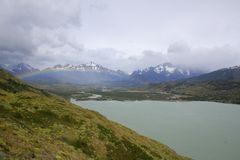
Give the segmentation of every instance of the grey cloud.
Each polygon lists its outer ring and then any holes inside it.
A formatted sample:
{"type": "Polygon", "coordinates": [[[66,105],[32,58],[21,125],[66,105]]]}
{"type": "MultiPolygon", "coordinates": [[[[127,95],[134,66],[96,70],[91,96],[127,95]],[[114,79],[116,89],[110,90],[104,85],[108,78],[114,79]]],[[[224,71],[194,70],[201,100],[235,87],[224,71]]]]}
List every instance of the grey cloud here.
{"type": "Polygon", "coordinates": [[[195,68],[197,69],[208,70],[212,71],[221,68],[228,67],[240,64],[240,49],[229,45],[212,47],[189,47],[189,46],[185,44],[179,45],[176,47],[176,43],[172,45],[171,44],[166,55],[171,62],[178,65],[195,68]]]}
{"type": "Polygon", "coordinates": [[[79,25],[80,21],[79,22],[80,11],[79,9],[80,5],[79,1],[75,0],[44,0],[40,1],[22,0],[23,1],[15,0],[10,1],[4,0],[3,0],[2,5],[1,5],[3,10],[1,11],[4,12],[7,8],[7,15],[4,15],[7,22],[20,26],[27,29],[34,27],[47,28],[51,28],[53,29],[60,26],[71,24],[75,24],[79,25]]]}
{"type": "Polygon", "coordinates": [[[17,52],[17,51],[12,52],[12,51],[10,52],[6,50],[1,50],[0,48],[0,63],[7,64],[17,64],[17,63],[25,61],[27,59],[27,55],[25,58],[21,52],[17,52]]]}
{"type": "Polygon", "coordinates": [[[90,5],[88,6],[90,6],[90,10],[105,11],[108,7],[107,3],[106,5],[106,0],[94,0],[96,1],[92,1],[90,5]]]}
{"type": "Polygon", "coordinates": [[[233,0],[208,1],[206,0],[193,2],[188,0],[184,0],[184,3],[177,0],[171,1],[144,1],[134,0],[130,1],[124,0],[120,1],[98,0],[43,0],[39,1],[27,0],[0,0],[0,63],[14,63],[25,62],[41,68],[53,65],[57,63],[71,63],[76,64],[94,61],[110,68],[117,69],[122,69],[128,72],[140,68],[157,65],[166,62],[171,62],[178,65],[209,70],[240,64],[239,29],[240,20],[238,16],[240,12],[239,7],[240,2],[233,0]]]}
{"type": "Polygon", "coordinates": [[[63,44],[68,44],[75,48],[79,44],[75,44],[68,40],[64,35],[68,32],[74,28],[80,27],[80,1],[76,0],[44,0],[40,1],[24,0],[19,1],[17,0],[7,1],[9,0],[2,0],[0,3],[0,63],[15,63],[23,61],[30,61],[30,63],[32,59],[39,59],[34,56],[40,55],[40,59],[45,56],[51,59],[48,55],[50,53],[38,53],[41,48],[45,46],[49,45],[49,48],[55,48],[63,46],[63,44]]]}
{"type": "Polygon", "coordinates": [[[130,58],[131,63],[133,67],[131,69],[143,68],[156,65],[167,62],[173,63],[173,64],[178,66],[207,71],[211,71],[240,64],[240,48],[228,45],[212,47],[194,47],[189,45],[183,41],[179,41],[169,45],[168,50],[164,53],[151,50],[143,51],[141,54],[141,58],[135,59],[137,58],[130,58]]]}
{"type": "Polygon", "coordinates": [[[184,53],[185,51],[185,53],[190,51],[190,48],[186,42],[182,41],[177,41],[179,42],[176,42],[170,45],[168,48],[167,52],[170,53],[184,53]]]}
{"type": "Polygon", "coordinates": [[[141,53],[142,55],[140,59],[139,60],[138,64],[139,68],[143,68],[151,66],[153,66],[166,62],[167,60],[163,53],[161,52],[154,51],[150,50],[146,50],[141,53]]]}

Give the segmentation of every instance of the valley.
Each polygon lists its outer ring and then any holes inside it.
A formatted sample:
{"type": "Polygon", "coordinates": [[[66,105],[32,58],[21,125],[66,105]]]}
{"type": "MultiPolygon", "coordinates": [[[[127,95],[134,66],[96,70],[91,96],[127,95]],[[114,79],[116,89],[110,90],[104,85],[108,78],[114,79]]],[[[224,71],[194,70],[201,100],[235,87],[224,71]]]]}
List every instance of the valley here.
{"type": "Polygon", "coordinates": [[[46,85],[40,85],[32,84],[35,86],[64,97],[67,99],[73,98],[79,100],[99,100],[103,101],[108,100],[131,101],[140,100],[152,100],[175,101],[210,101],[226,103],[240,104],[240,81],[211,81],[207,82],[195,83],[187,84],[189,83],[178,81],[180,82],[171,82],[159,84],[152,84],[139,87],[128,88],[124,87],[112,88],[102,88],[98,86],[92,87],[83,86],[75,85],[46,85]],[[94,98],[90,97],[95,94],[101,96],[94,98]]]}
{"type": "MultiPolygon", "coordinates": [[[[203,71],[187,69],[175,66],[169,63],[164,63],[157,66],[135,71],[131,74],[127,74],[120,70],[116,71],[102,66],[91,61],[90,63],[78,65],[57,65],[44,69],[40,71],[26,64],[21,64],[8,68],[12,68],[11,72],[21,70],[23,74],[17,74],[18,77],[31,85],[62,96],[68,99],[73,98],[80,100],[87,100],[91,99],[100,100],[118,100],[122,101],[127,100],[154,100],[177,101],[211,101],[227,103],[233,103],[240,104],[240,67],[238,66],[220,69],[209,73],[204,73],[203,71]],[[92,94],[101,95],[96,97],[91,97],[92,94]]],[[[6,68],[7,65],[0,65],[6,68]]]]}

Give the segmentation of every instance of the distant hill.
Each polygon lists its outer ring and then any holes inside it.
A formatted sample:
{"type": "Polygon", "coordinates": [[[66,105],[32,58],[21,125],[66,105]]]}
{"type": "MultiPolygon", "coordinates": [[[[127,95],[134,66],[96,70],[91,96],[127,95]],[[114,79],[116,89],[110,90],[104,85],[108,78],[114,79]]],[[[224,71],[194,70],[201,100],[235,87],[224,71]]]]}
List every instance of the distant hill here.
{"type": "Polygon", "coordinates": [[[9,64],[0,64],[0,68],[7,70],[7,71],[11,71],[13,66],[9,64]]]}
{"type": "Polygon", "coordinates": [[[0,64],[0,68],[2,68],[6,70],[15,75],[19,76],[28,74],[38,72],[39,70],[25,63],[19,63],[21,64],[14,65],[4,64],[0,64]]]}
{"type": "Polygon", "coordinates": [[[178,155],[171,149],[164,145],[140,135],[133,131],[121,125],[108,120],[97,112],[91,111],[72,104],[70,102],[41,90],[36,89],[23,83],[4,70],[0,69],[0,159],[43,159],[48,160],[57,159],[86,160],[94,159],[129,160],[151,160],[155,159],[176,160],[181,160],[188,159],[178,155]]]}
{"type": "Polygon", "coordinates": [[[149,67],[145,69],[141,70],[137,70],[132,73],[131,76],[131,77],[135,79],[140,80],[147,83],[159,83],[163,82],[170,81],[178,80],[191,77],[197,76],[204,73],[201,71],[183,68],[175,66],[170,63],[163,63],[165,64],[161,64],[154,67],[149,67]]]}
{"type": "Polygon", "coordinates": [[[220,81],[229,80],[240,80],[240,66],[234,66],[232,67],[220,69],[206,74],[205,74],[195,77],[188,79],[187,82],[199,82],[214,81],[218,81],[222,80],[220,81]]]}
{"type": "Polygon", "coordinates": [[[153,84],[148,86],[147,89],[150,90],[166,92],[182,96],[178,99],[187,100],[192,100],[213,101],[229,103],[236,103],[240,104],[240,67],[238,66],[233,66],[235,67],[226,68],[215,71],[195,77],[177,81],[158,84],[153,84]]]}

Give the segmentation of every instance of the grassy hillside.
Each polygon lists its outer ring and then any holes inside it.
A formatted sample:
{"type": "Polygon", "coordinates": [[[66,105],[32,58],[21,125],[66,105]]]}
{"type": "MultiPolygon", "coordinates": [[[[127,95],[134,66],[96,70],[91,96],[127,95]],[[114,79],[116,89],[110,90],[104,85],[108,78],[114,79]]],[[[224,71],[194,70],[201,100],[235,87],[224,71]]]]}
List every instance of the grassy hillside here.
{"type": "Polygon", "coordinates": [[[154,159],[175,160],[179,160],[188,159],[178,155],[171,149],[164,145],[140,135],[129,129],[119,124],[110,121],[101,115],[93,111],[87,110],[74,105],[65,100],[42,90],[39,90],[24,84],[6,72],[0,69],[0,159],[72,159],[96,159],[100,160],[104,159],[119,160],[150,160],[154,159]]]}

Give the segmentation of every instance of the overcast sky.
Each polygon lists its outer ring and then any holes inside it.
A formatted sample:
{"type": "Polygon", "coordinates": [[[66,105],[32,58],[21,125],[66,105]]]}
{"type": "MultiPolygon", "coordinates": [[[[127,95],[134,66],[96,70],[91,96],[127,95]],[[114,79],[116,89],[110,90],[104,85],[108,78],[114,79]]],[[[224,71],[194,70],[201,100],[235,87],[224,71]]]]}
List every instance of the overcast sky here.
{"type": "Polygon", "coordinates": [[[224,67],[240,65],[240,0],[41,0],[37,1],[31,0],[0,0],[0,63],[13,63],[25,62],[40,68],[54,65],[59,63],[64,64],[68,63],[75,64],[88,63],[86,62],[93,61],[107,67],[115,69],[121,69],[128,72],[138,68],[142,68],[168,62],[178,65],[200,69],[213,70],[224,67]]]}

